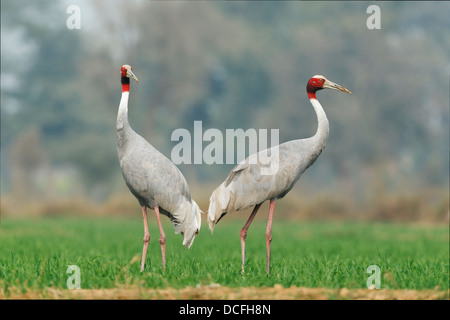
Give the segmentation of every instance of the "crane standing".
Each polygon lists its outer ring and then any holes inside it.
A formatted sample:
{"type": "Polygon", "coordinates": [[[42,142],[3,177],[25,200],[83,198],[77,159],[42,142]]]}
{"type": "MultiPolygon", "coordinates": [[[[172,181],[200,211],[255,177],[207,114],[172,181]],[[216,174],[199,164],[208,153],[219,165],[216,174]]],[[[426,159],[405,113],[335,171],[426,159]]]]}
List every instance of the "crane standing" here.
{"type": "Polygon", "coordinates": [[[201,211],[191,196],[188,185],[183,175],[174,164],[131,128],[128,121],[128,106],[130,82],[130,77],[139,83],[138,79],[132,71],[131,65],[122,65],[121,70],[122,94],[116,123],[118,142],[118,155],[124,179],[130,191],[137,199],[142,208],[144,225],[143,251],[141,263],[141,273],[144,269],[146,254],[150,237],[147,219],[147,207],[155,210],[160,233],[160,240],[163,269],[165,269],[165,249],[166,237],[161,222],[160,213],[169,217],[175,228],[175,233],[181,233],[183,237],[183,244],[189,249],[200,229],[201,221],[201,211]]]}
{"type": "Polygon", "coordinates": [[[275,201],[282,198],[289,192],[305,170],[313,164],[324,148],[329,132],[329,124],[325,112],[316,97],[316,91],[327,88],[342,91],[350,94],[351,92],[343,87],[328,80],[319,74],[309,80],[307,86],[307,94],[318,118],[318,126],[316,134],[309,138],[289,141],[277,146],[259,152],[248,157],[233,168],[226,180],[215,189],[210,198],[210,203],[208,211],[208,222],[212,233],[215,226],[222,217],[228,213],[246,209],[255,206],[240,233],[241,247],[242,273],[244,273],[245,259],[245,241],[248,229],[262,203],[270,199],[268,222],[265,235],[266,241],[267,258],[266,273],[270,274],[270,261],[272,236],[271,231],[275,201]],[[277,170],[272,174],[263,174],[264,163],[260,160],[270,154],[270,161],[277,161],[277,170]]]}

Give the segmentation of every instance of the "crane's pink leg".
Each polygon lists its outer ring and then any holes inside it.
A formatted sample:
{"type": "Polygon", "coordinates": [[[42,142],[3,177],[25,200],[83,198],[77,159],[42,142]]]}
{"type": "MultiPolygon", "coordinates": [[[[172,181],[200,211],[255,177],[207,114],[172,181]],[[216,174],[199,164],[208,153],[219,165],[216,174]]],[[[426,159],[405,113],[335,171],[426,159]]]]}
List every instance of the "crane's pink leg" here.
{"type": "Polygon", "coordinates": [[[241,230],[240,232],[241,246],[241,256],[242,262],[241,273],[244,274],[245,258],[245,241],[247,233],[247,231],[257,212],[261,204],[257,204],[254,208],[252,212],[244,226],[241,230]]]}
{"type": "Polygon", "coordinates": [[[166,238],[161,222],[159,208],[157,205],[154,209],[155,209],[157,219],[160,232],[160,236],[159,240],[161,247],[162,258],[163,270],[165,270],[165,248],[166,238]]]}
{"type": "Polygon", "coordinates": [[[273,214],[274,210],[275,200],[271,200],[270,203],[270,207],[266,232],[265,235],[266,240],[267,256],[267,262],[266,271],[268,275],[270,272],[270,267],[271,247],[272,236],[271,233],[272,228],[273,214]]]}
{"type": "Polygon", "coordinates": [[[146,208],[144,205],[142,208],[143,213],[144,227],[144,232],[145,230],[143,241],[144,245],[143,246],[143,250],[141,263],[141,267],[140,271],[142,272],[144,269],[145,261],[148,245],[150,240],[150,236],[148,227],[147,214],[146,208]]]}

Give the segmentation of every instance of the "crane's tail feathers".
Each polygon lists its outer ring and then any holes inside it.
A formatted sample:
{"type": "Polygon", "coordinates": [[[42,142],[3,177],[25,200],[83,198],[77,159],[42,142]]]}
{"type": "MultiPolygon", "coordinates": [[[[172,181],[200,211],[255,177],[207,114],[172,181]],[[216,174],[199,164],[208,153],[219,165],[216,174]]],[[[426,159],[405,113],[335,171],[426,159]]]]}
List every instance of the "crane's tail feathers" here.
{"type": "Polygon", "coordinates": [[[175,233],[181,233],[183,237],[183,244],[188,250],[191,246],[196,236],[200,230],[201,224],[201,215],[203,212],[196,203],[193,199],[189,202],[187,201],[181,205],[177,211],[173,215],[180,223],[174,222],[175,233]]]}

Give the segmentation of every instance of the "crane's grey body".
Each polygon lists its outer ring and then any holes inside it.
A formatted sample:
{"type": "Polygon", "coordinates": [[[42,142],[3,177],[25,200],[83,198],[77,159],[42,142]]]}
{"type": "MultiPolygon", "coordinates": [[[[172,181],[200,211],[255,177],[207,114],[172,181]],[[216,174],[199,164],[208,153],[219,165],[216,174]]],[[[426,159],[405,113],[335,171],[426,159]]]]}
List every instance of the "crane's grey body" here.
{"type": "Polygon", "coordinates": [[[200,228],[201,219],[200,215],[201,211],[191,196],[188,185],[183,175],[175,165],[148,142],[131,128],[128,122],[127,109],[129,93],[123,91],[117,119],[118,155],[124,179],[130,191],[137,199],[142,207],[154,208],[159,207],[160,212],[170,218],[175,228],[175,232],[183,235],[183,245],[190,247],[196,234],[200,228]]]}
{"type": "Polygon", "coordinates": [[[316,133],[313,137],[289,141],[269,149],[271,152],[264,150],[252,155],[233,168],[225,181],[214,190],[211,196],[208,217],[211,230],[224,214],[231,213],[235,211],[243,210],[262,203],[267,200],[276,200],[284,197],[293,187],[305,170],[315,162],[325,146],[329,131],[329,124],[326,116],[320,104],[317,100],[311,100],[317,115],[318,121],[318,128],[316,133]],[[262,174],[264,166],[259,160],[262,153],[266,153],[271,156],[272,161],[278,161],[277,168],[272,174],[262,174]]]}
{"type": "Polygon", "coordinates": [[[141,206],[152,208],[159,206],[162,213],[169,217],[176,225],[181,222],[170,213],[176,211],[181,206],[184,201],[192,201],[187,183],[184,177],[175,165],[143,138],[130,129],[127,139],[123,141],[121,149],[119,145],[119,159],[124,179],[129,189],[138,200],[141,206]]]}
{"type": "Polygon", "coordinates": [[[271,233],[275,201],[285,196],[293,187],[305,170],[315,162],[325,146],[329,131],[329,124],[325,112],[316,97],[316,91],[326,88],[342,91],[350,94],[351,92],[343,87],[328,80],[324,76],[316,75],[309,80],[307,86],[307,93],[311,103],[317,115],[318,125],[316,134],[310,138],[290,141],[252,155],[240,163],[231,171],[226,180],[217,187],[211,195],[208,213],[208,222],[212,233],[216,224],[225,214],[246,209],[254,205],[253,210],[244,226],[240,231],[242,271],[244,274],[245,258],[245,241],[248,229],[261,205],[265,200],[270,200],[268,220],[265,236],[266,240],[267,259],[266,272],[270,273],[270,260],[272,235],[271,233]]]}

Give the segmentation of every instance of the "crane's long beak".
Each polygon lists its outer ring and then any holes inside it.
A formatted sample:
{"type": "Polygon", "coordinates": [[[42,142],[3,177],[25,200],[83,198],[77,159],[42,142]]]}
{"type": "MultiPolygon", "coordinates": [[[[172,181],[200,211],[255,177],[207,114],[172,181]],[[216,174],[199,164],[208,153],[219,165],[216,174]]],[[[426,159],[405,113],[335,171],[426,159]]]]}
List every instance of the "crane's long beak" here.
{"type": "Polygon", "coordinates": [[[323,85],[323,88],[327,88],[337,90],[351,94],[351,92],[347,89],[331,81],[327,80],[326,79],[323,85]]]}
{"type": "Polygon", "coordinates": [[[131,70],[128,70],[127,72],[128,76],[132,78],[139,84],[140,84],[140,81],[138,79],[131,70]]]}

